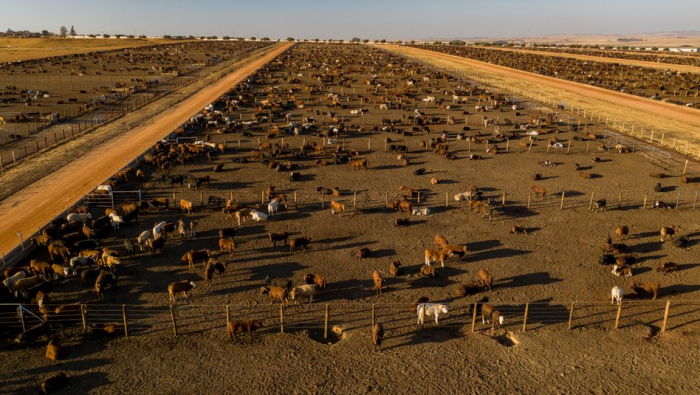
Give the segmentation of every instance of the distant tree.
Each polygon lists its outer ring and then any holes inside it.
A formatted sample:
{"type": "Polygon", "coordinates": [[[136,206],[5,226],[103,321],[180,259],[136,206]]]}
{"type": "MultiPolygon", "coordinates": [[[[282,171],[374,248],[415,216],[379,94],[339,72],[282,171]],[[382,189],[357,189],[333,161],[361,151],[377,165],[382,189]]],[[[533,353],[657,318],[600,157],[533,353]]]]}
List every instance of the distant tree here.
{"type": "Polygon", "coordinates": [[[386,39],[382,39],[381,38],[380,43],[386,43],[386,39]]]}
{"type": "Polygon", "coordinates": [[[239,38],[236,38],[236,40],[241,41],[245,41],[245,38],[241,37],[237,37],[239,38]]]}
{"type": "Polygon", "coordinates": [[[461,46],[466,45],[466,42],[465,42],[461,40],[453,40],[449,42],[449,45],[454,45],[461,46]]]}
{"type": "Polygon", "coordinates": [[[303,38],[303,42],[308,42],[309,40],[305,38],[304,40],[303,38]]]}
{"type": "Polygon", "coordinates": [[[379,41],[380,40],[376,39],[372,42],[377,43],[379,43],[379,41]]]}
{"type": "Polygon", "coordinates": [[[190,35],[186,38],[189,40],[193,40],[196,38],[192,35],[190,35]]]}
{"type": "Polygon", "coordinates": [[[663,48],[663,51],[669,52],[670,50],[670,48],[666,47],[667,48],[663,48]]]}
{"type": "Polygon", "coordinates": [[[71,26],[70,33],[69,33],[71,37],[75,37],[77,34],[74,28],[74,26],[71,26]]]}
{"type": "Polygon", "coordinates": [[[350,42],[357,43],[361,42],[361,39],[356,37],[354,37],[350,40],[352,41],[350,42]]]}
{"type": "Polygon", "coordinates": [[[136,37],[133,35],[128,35],[127,38],[129,39],[133,39],[136,37]]]}
{"type": "Polygon", "coordinates": [[[107,39],[111,37],[109,34],[104,34],[101,36],[105,39],[107,39]]]}
{"type": "Polygon", "coordinates": [[[61,26],[59,32],[60,39],[61,38],[66,38],[68,33],[68,31],[66,27],[65,26],[61,26]]]}
{"type": "Polygon", "coordinates": [[[287,36],[286,41],[291,42],[296,40],[292,37],[288,37],[287,36]]]}
{"type": "Polygon", "coordinates": [[[343,39],[338,40],[339,43],[344,43],[345,40],[343,39]]]}
{"type": "Polygon", "coordinates": [[[96,35],[94,34],[89,34],[88,37],[91,38],[96,38],[96,35]]]}
{"type": "Polygon", "coordinates": [[[218,37],[214,35],[215,36],[210,36],[209,39],[216,40],[218,39],[218,37]]]}
{"type": "Polygon", "coordinates": [[[122,38],[124,35],[122,34],[115,34],[115,37],[118,39],[122,38]]]}
{"type": "Polygon", "coordinates": [[[229,36],[223,36],[222,39],[227,41],[231,39],[231,37],[229,36]]]}
{"type": "Polygon", "coordinates": [[[41,34],[43,37],[47,37],[51,35],[50,34],[47,30],[43,30],[42,29],[41,34]]]}
{"type": "Polygon", "coordinates": [[[652,47],[651,50],[654,51],[658,51],[658,47],[652,47]]]}
{"type": "Polygon", "coordinates": [[[368,43],[369,41],[369,39],[363,39],[362,42],[364,43],[368,43]]]}
{"type": "Polygon", "coordinates": [[[250,39],[251,41],[255,41],[258,39],[254,36],[251,36],[250,39]]]}
{"type": "Polygon", "coordinates": [[[270,41],[270,38],[268,37],[265,37],[261,38],[261,41],[270,41]]]}
{"type": "Polygon", "coordinates": [[[163,39],[168,39],[168,40],[172,38],[170,35],[165,35],[164,34],[163,39]]]}
{"type": "Polygon", "coordinates": [[[140,34],[138,38],[141,39],[146,39],[147,37],[147,36],[142,34],[141,36],[140,34]]]}
{"type": "Polygon", "coordinates": [[[319,38],[315,38],[314,41],[318,43],[320,41],[319,38]]]}
{"type": "Polygon", "coordinates": [[[415,40],[411,40],[410,43],[411,45],[415,45],[415,40]]]}

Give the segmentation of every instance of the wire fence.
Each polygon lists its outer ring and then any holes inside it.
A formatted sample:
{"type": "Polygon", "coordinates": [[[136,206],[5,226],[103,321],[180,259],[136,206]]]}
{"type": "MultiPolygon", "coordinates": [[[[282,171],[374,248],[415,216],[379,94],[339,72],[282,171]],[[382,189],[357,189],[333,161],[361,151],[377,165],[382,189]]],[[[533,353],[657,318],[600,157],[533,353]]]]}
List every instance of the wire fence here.
{"type": "MultiPolygon", "coordinates": [[[[267,332],[292,332],[308,330],[321,330],[328,336],[334,327],[346,331],[366,328],[369,332],[375,323],[380,321],[389,332],[415,328],[420,322],[414,308],[406,304],[378,303],[288,304],[263,305],[251,304],[210,305],[178,304],[168,306],[80,304],[66,305],[46,305],[49,312],[47,320],[53,330],[80,329],[86,332],[102,330],[107,326],[113,326],[113,330],[125,336],[158,335],[186,335],[211,331],[225,331],[228,322],[239,320],[262,320],[267,332]]],[[[654,326],[664,331],[697,325],[700,320],[700,302],[687,300],[658,301],[646,300],[623,301],[619,304],[600,302],[560,302],[488,303],[504,317],[503,324],[482,315],[483,303],[458,300],[448,305],[449,314],[440,316],[438,326],[463,329],[473,332],[499,328],[516,331],[548,329],[553,330],[570,330],[580,328],[607,330],[642,325],[654,326]]],[[[45,321],[37,305],[0,304],[0,332],[15,336],[45,321]]],[[[426,316],[422,325],[433,326],[434,317],[426,316]]]]}

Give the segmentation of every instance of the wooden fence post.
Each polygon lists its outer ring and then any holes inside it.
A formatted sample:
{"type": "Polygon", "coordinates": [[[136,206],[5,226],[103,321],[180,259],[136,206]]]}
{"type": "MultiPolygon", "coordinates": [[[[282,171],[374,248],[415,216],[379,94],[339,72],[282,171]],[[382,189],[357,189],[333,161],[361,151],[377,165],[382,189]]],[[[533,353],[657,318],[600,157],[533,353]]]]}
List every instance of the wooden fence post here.
{"type": "Polygon", "coordinates": [[[502,195],[502,206],[505,207],[506,203],[506,192],[504,191],[502,195]]]}
{"type": "Polygon", "coordinates": [[[420,201],[421,195],[419,190],[417,193],[417,203],[420,204],[420,201]]]}
{"type": "Polygon", "coordinates": [[[478,302],[474,304],[474,308],[472,320],[471,332],[474,332],[475,330],[476,321],[477,313],[478,302]]]}
{"type": "Polygon", "coordinates": [[[357,192],[355,191],[353,191],[353,211],[357,210],[356,209],[356,200],[357,192]]]}
{"type": "Polygon", "coordinates": [[[385,193],[385,208],[388,207],[388,193],[385,193]]]}
{"type": "Polygon", "coordinates": [[[226,306],[226,322],[228,327],[228,323],[232,320],[230,320],[230,306],[228,303],[226,306]]]}
{"type": "Polygon", "coordinates": [[[283,304],[280,304],[280,333],[284,333],[284,323],[283,304]]]}
{"type": "Polygon", "coordinates": [[[572,322],[573,318],[574,306],[575,302],[572,302],[571,304],[569,318],[568,325],[568,329],[571,330],[572,328],[572,322]]]}
{"type": "Polygon", "coordinates": [[[665,308],[663,321],[661,331],[661,333],[664,333],[666,330],[667,326],[667,322],[670,306],[671,301],[667,301],[665,308]]]}
{"type": "Polygon", "coordinates": [[[687,174],[686,173],[689,161],[686,159],[684,167],[682,174],[683,175],[687,174]]]}
{"type": "Polygon", "coordinates": [[[618,199],[618,209],[621,209],[622,192],[620,189],[618,199]]]}
{"type": "Polygon", "coordinates": [[[589,205],[589,211],[593,210],[592,209],[593,202],[594,198],[594,191],[593,193],[592,191],[590,200],[589,205]]]}
{"type": "Polygon", "coordinates": [[[619,327],[619,323],[621,315],[622,307],[622,301],[620,301],[618,305],[618,307],[615,324],[615,329],[617,330],[619,327]]]}
{"type": "Polygon", "coordinates": [[[126,310],[126,306],[124,303],[122,306],[123,323],[124,327],[124,333],[126,338],[130,337],[129,336],[128,331],[128,322],[126,310]]]}
{"type": "Polygon", "coordinates": [[[261,191],[261,204],[265,205],[264,204],[265,200],[265,191],[261,191]]]}
{"type": "Polygon", "coordinates": [[[533,142],[533,140],[530,140],[530,143],[528,149],[528,153],[530,153],[533,142]]]}
{"type": "Polygon", "coordinates": [[[175,312],[174,307],[172,304],[170,307],[170,313],[173,330],[174,336],[178,336],[177,324],[176,323],[175,312]]]}
{"type": "Polygon", "coordinates": [[[560,206],[560,210],[563,210],[565,197],[565,191],[563,191],[562,194],[560,206]]]}
{"type": "Polygon", "coordinates": [[[324,332],[324,339],[326,339],[328,338],[328,334],[329,314],[329,306],[327,303],[325,306],[325,313],[324,332]]]}
{"type": "Polygon", "coordinates": [[[523,332],[526,331],[527,320],[529,309],[529,301],[526,303],[524,315],[523,322],[523,332]]]}
{"type": "Polygon", "coordinates": [[[88,317],[87,316],[86,306],[82,304],[81,305],[81,314],[83,329],[84,333],[87,334],[88,317]]]}
{"type": "Polygon", "coordinates": [[[587,143],[586,152],[587,153],[589,153],[590,143],[590,139],[587,143]]]}
{"type": "Polygon", "coordinates": [[[693,205],[693,210],[696,209],[697,200],[698,196],[698,191],[696,191],[694,200],[693,205]]]}
{"type": "Polygon", "coordinates": [[[568,140],[567,151],[568,154],[570,152],[571,140],[568,140]]]}
{"type": "Polygon", "coordinates": [[[371,331],[373,332],[375,324],[375,304],[372,304],[371,307],[371,331]]]}
{"type": "Polygon", "coordinates": [[[528,196],[527,209],[530,209],[531,203],[531,192],[529,192],[528,196]]]}
{"type": "Polygon", "coordinates": [[[647,205],[647,194],[645,193],[644,197],[643,210],[645,210],[647,205]]]}
{"type": "Polygon", "coordinates": [[[677,200],[676,202],[675,209],[678,209],[679,204],[680,200],[681,193],[679,192],[677,196],[677,200]]]}

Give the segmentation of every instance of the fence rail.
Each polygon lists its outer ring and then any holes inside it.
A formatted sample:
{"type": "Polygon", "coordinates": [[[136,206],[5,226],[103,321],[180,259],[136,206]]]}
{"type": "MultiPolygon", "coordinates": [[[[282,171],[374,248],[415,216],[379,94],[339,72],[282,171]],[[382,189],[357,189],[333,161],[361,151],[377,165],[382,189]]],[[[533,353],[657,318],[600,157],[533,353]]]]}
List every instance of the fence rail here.
{"type": "MultiPolygon", "coordinates": [[[[306,330],[323,330],[326,336],[335,325],[347,330],[366,328],[368,332],[375,322],[381,322],[387,330],[410,330],[418,325],[417,315],[407,304],[375,303],[359,303],[307,304],[295,305],[255,305],[251,304],[199,305],[191,304],[164,306],[140,305],[108,305],[86,304],[59,314],[51,314],[48,320],[53,329],[81,329],[86,332],[113,324],[124,336],[160,334],[173,336],[225,330],[227,322],[234,320],[261,319],[268,331],[292,332],[306,330]]],[[[440,327],[469,328],[472,332],[498,328],[521,331],[542,329],[569,330],[580,328],[616,329],[638,325],[650,325],[658,327],[661,332],[673,329],[695,325],[700,322],[700,301],[683,300],[653,301],[638,300],[624,301],[618,305],[605,302],[560,302],[491,303],[505,318],[504,323],[483,321],[480,312],[482,303],[469,303],[465,300],[458,300],[449,305],[449,314],[440,318],[440,327]]],[[[0,332],[13,336],[43,322],[37,305],[0,304],[0,332]]],[[[432,325],[432,317],[426,317],[424,325],[432,325]]],[[[47,305],[48,310],[52,312],[59,305],[47,305]]]]}

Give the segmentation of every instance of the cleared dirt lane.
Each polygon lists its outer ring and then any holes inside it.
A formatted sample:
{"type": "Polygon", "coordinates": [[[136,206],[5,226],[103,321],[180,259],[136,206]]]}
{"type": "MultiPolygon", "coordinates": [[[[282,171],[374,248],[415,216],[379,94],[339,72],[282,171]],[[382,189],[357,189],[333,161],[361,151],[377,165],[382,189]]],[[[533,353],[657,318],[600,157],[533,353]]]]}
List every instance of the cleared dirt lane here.
{"type": "Polygon", "coordinates": [[[142,153],[216,98],[286,50],[293,44],[286,43],[278,46],[266,54],[197,93],[153,119],[148,124],[136,127],[118,138],[114,139],[79,157],[74,161],[27,187],[0,203],[0,252],[7,253],[19,244],[18,232],[28,236],[53,218],[124,166],[126,159],[132,159],[142,153]]]}

